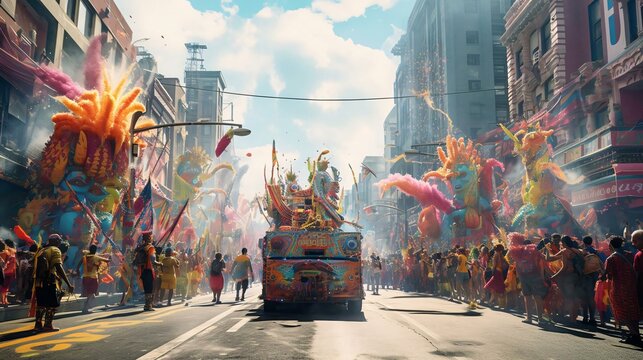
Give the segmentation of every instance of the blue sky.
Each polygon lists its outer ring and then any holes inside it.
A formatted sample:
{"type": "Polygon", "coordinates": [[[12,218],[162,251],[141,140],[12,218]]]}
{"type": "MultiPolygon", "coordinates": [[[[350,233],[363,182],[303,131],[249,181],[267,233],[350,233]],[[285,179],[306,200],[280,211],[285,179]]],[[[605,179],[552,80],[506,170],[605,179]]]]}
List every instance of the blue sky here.
{"type": "MultiPolygon", "coordinates": [[[[350,39],[359,44],[375,48],[381,47],[387,37],[392,34],[392,25],[402,30],[406,29],[406,23],[415,2],[414,0],[398,0],[395,6],[389,9],[385,10],[377,6],[368,7],[364,15],[352,18],[347,21],[334,24],[335,33],[343,38],[350,39]]],[[[254,16],[265,6],[275,6],[290,10],[311,7],[312,0],[284,0],[278,1],[243,0],[231,2],[239,8],[237,15],[247,18],[254,16]]],[[[203,11],[224,11],[220,1],[214,0],[189,0],[196,9],[203,11]]]]}
{"type": "MultiPolygon", "coordinates": [[[[323,0],[291,1],[169,0],[116,0],[134,32],[133,37],[151,39],[140,44],[156,57],[161,74],[182,78],[186,55],[185,42],[199,42],[207,45],[204,64],[207,70],[219,70],[223,72],[229,91],[273,95],[332,98],[350,97],[391,96],[398,59],[389,52],[402,33],[414,2],[410,0],[323,0]]],[[[272,140],[276,141],[282,164],[289,167],[291,161],[302,179],[306,177],[304,162],[307,157],[315,157],[323,148],[331,151],[331,163],[341,171],[345,180],[351,179],[348,164],[358,168],[365,155],[383,155],[383,122],[393,105],[393,101],[354,103],[317,103],[259,99],[225,96],[224,101],[234,101],[235,119],[254,131],[252,135],[235,141],[234,150],[252,167],[242,185],[251,195],[262,191],[263,166],[270,163],[270,148],[272,140]],[[253,154],[250,159],[243,156],[248,152],[253,154]]]]}

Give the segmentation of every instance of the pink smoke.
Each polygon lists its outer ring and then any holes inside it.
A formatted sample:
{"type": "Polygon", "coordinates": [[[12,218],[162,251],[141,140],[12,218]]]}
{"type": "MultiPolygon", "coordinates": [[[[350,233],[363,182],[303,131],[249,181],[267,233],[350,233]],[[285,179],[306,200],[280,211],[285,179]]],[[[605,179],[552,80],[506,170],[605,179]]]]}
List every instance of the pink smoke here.
{"type": "Polygon", "coordinates": [[[41,66],[35,70],[36,76],[46,85],[51,88],[59,94],[67,97],[71,99],[75,99],[82,93],[83,89],[71,79],[72,78],[60,70],[50,66],[41,66]]]}
{"type": "Polygon", "coordinates": [[[447,213],[451,213],[453,210],[453,205],[437,187],[438,186],[426,182],[415,179],[410,175],[402,175],[398,173],[391,175],[387,178],[375,184],[383,193],[392,187],[396,187],[405,194],[413,197],[420,203],[422,207],[426,207],[432,205],[441,211],[447,213]]]}
{"type": "Polygon", "coordinates": [[[106,34],[104,33],[91,39],[87,51],[84,66],[85,88],[89,90],[94,89],[98,90],[100,93],[103,89],[102,74],[103,59],[101,51],[102,49],[102,42],[106,39],[106,34]]]}

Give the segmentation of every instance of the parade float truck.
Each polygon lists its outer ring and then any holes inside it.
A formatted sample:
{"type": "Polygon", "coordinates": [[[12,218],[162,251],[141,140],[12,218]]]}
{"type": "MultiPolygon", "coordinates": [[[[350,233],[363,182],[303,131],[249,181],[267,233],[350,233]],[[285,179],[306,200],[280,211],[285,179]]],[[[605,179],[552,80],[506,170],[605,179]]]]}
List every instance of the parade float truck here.
{"type": "Polygon", "coordinates": [[[287,173],[284,182],[266,181],[266,203],[272,226],[261,241],[263,261],[263,289],[264,311],[274,311],[278,304],[344,304],[350,313],[360,313],[364,296],[362,277],[361,248],[362,235],[358,232],[341,231],[341,227],[345,224],[360,229],[359,225],[346,221],[341,214],[338,192],[340,177],[336,168],[331,167],[333,177],[328,172],[328,161],[320,157],[315,162],[309,162],[309,188],[302,190],[298,186],[296,177],[292,171],[287,173]]]}
{"type": "Polygon", "coordinates": [[[361,260],[361,234],[357,232],[321,231],[295,230],[297,231],[268,231],[263,241],[263,268],[264,310],[273,311],[277,303],[303,303],[346,304],[349,312],[361,313],[363,294],[361,260]]]}

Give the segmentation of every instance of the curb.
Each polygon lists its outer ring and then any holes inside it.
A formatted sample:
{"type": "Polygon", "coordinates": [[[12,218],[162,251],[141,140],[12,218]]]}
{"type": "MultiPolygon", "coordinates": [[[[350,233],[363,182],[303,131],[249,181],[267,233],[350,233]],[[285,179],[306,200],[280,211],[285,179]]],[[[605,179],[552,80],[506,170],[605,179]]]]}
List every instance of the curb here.
{"type": "MultiPolygon", "coordinates": [[[[25,304],[23,305],[16,305],[5,308],[0,308],[0,322],[2,322],[20,319],[28,318],[29,304],[25,304]]],[[[85,298],[76,298],[66,301],[64,297],[60,307],[57,310],[58,313],[74,311],[80,311],[83,309],[85,298]]],[[[120,301],[121,294],[101,294],[94,299],[93,305],[94,307],[114,304],[116,302],[120,301]]]]}

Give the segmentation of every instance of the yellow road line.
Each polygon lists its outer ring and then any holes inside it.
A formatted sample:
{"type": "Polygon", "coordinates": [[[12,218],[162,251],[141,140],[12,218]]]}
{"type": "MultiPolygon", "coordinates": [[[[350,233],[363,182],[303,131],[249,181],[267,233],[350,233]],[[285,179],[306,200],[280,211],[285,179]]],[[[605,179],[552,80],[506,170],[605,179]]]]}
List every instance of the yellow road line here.
{"type": "Polygon", "coordinates": [[[69,328],[61,329],[60,331],[56,332],[40,333],[40,334],[24,338],[14,340],[2,343],[0,343],[0,349],[27,342],[28,342],[45,338],[50,337],[55,335],[67,333],[83,329],[95,326],[94,324],[83,324],[85,325],[80,325],[69,328]]]}
{"type": "Polygon", "coordinates": [[[25,331],[30,330],[34,328],[34,325],[32,324],[28,324],[30,325],[26,325],[15,328],[2,332],[0,332],[0,335],[9,334],[11,333],[25,331]]]}

